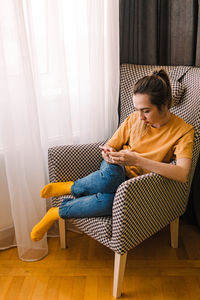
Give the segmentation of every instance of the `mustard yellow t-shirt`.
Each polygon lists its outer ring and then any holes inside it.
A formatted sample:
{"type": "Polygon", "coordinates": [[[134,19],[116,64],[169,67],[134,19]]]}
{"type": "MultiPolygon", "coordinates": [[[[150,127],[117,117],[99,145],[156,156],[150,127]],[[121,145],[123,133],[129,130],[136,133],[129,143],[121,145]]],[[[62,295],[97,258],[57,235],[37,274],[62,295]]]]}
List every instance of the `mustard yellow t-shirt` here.
{"type": "MultiPolygon", "coordinates": [[[[155,161],[168,163],[174,159],[187,158],[192,158],[194,131],[193,126],[186,123],[184,120],[173,114],[172,113],[171,118],[168,123],[163,126],[159,128],[155,128],[149,125],[146,134],[135,141],[134,135],[130,133],[134,124],[138,118],[138,112],[134,112],[124,121],[114,134],[107,144],[114,148],[118,151],[124,149],[132,151],[145,158],[151,159],[155,161]]],[[[144,174],[150,171],[134,166],[126,166],[126,175],[130,178],[144,174]]]]}

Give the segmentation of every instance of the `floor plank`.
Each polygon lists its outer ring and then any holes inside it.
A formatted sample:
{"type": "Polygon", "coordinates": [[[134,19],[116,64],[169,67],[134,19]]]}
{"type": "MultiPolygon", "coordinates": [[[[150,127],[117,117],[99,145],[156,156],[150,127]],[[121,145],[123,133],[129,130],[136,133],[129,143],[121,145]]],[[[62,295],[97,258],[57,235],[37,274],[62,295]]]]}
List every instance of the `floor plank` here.
{"type": "MultiPolygon", "coordinates": [[[[113,299],[112,295],[113,281],[114,255],[112,251],[86,235],[72,232],[68,232],[68,249],[61,249],[58,238],[48,238],[49,251],[49,255],[42,260],[35,262],[26,262],[19,260],[16,248],[0,252],[0,300],[9,300],[11,299],[20,300],[108,300],[113,299]]],[[[200,300],[200,232],[198,228],[180,221],[179,249],[171,249],[170,244],[169,226],[165,228],[128,253],[125,274],[122,291],[122,300],[132,299],[137,300],[200,300]]]]}

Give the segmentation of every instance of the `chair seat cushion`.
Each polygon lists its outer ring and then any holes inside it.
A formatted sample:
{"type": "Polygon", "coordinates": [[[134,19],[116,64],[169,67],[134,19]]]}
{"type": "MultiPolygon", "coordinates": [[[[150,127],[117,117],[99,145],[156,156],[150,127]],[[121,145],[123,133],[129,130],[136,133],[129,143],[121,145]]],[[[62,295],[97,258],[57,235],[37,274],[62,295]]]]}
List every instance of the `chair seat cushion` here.
{"type": "MultiPolygon", "coordinates": [[[[108,246],[112,233],[112,217],[110,216],[105,216],[107,217],[102,217],[82,218],[75,218],[69,219],[69,222],[73,224],[79,228],[82,231],[87,234],[91,236],[95,239],[107,246],[108,246]]],[[[52,203],[53,207],[59,207],[61,204],[64,198],[68,197],[69,198],[75,198],[71,195],[65,195],[63,196],[57,197],[53,197],[52,199],[52,203]]]]}
{"type": "MultiPolygon", "coordinates": [[[[80,230],[96,239],[104,244],[105,244],[105,240],[110,239],[112,234],[112,217],[108,216],[106,217],[102,217],[82,218],[79,219],[77,218],[70,219],[70,223],[71,223],[77,226],[80,230]]],[[[107,245],[107,240],[106,243],[107,245]]]]}

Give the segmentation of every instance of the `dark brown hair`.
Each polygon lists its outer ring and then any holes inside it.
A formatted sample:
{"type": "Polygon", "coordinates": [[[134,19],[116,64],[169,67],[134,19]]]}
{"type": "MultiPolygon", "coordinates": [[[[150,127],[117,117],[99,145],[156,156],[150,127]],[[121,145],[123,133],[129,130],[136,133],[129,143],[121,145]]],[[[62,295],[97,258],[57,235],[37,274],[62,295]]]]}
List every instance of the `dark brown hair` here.
{"type": "Polygon", "coordinates": [[[148,76],[146,76],[138,80],[133,89],[133,94],[145,94],[149,95],[150,100],[152,104],[157,106],[160,111],[162,110],[163,105],[167,105],[168,109],[172,106],[173,99],[172,98],[172,91],[169,77],[167,73],[164,69],[158,69],[160,70],[155,70],[148,76]]]}

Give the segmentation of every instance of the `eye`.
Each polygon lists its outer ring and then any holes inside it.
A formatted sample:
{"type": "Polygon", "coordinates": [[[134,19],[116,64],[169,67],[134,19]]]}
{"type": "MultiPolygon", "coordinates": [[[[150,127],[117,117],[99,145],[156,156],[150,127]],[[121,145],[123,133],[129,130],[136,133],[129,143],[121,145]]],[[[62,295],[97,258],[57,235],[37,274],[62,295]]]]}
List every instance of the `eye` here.
{"type": "Polygon", "coordinates": [[[151,111],[150,110],[147,110],[143,111],[145,114],[147,114],[151,111]]]}

